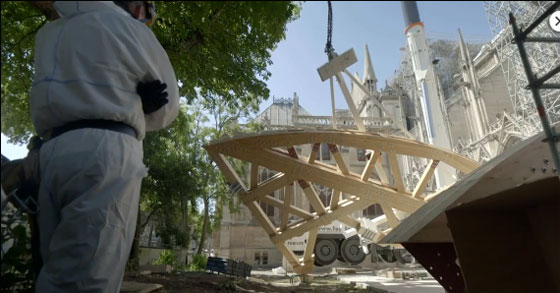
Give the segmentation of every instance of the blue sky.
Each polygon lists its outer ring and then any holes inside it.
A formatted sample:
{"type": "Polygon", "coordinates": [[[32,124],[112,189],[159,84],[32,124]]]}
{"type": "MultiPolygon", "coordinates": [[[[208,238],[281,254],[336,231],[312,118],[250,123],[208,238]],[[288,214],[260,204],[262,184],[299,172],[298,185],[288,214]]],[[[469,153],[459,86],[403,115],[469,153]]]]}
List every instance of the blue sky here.
{"type": "MultiPolygon", "coordinates": [[[[331,108],[328,82],[321,82],[316,69],[327,62],[327,58],[323,51],[326,42],[327,20],[327,1],[310,1],[304,3],[299,19],[289,24],[287,28],[286,39],[278,44],[272,55],[273,64],[269,68],[272,75],[267,83],[271,92],[271,98],[260,106],[262,111],[272,103],[272,96],[291,98],[296,91],[300,99],[300,104],[313,115],[330,115],[331,108]]],[[[368,45],[378,81],[378,88],[382,87],[386,80],[390,80],[398,66],[400,54],[400,48],[406,45],[406,40],[400,2],[333,1],[333,46],[339,54],[353,47],[359,61],[348,69],[353,73],[357,71],[362,76],[364,56],[364,46],[368,45]]],[[[428,38],[443,39],[457,39],[457,28],[461,29],[466,41],[484,43],[490,41],[492,36],[486,18],[482,2],[458,2],[454,1],[444,2],[417,2],[421,19],[424,22],[428,38]]],[[[2,134],[2,153],[11,159],[24,157],[28,151],[22,146],[7,145],[7,138],[2,134]]],[[[336,108],[348,108],[335,82],[336,108]]]]}
{"type": "Polygon", "coordinates": [[[1,153],[5,156],[11,160],[25,157],[27,154],[27,150],[25,146],[21,146],[9,144],[7,143],[8,139],[3,133],[1,136],[1,153]]]}
{"type": "MultiPolygon", "coordinates": [[[[324,51],[327,29],[327,1],[316,1],[304,2],[299,19],[287,25],[286,39],[280,43],[272,55],[273,66],[268,67],[273,76],[267,81],[272,96],[291,98],[296,91],[300,99],[300,104],[313,115],[331,115],[329,81],[321,82],[316,69],[328,61],[324,51]]],[[[336,52],[340,54],[353,47],[359,61],[348,69],[351,73],[358,72],[362,76],[364,57],[364,48],[367,43],[378,80],[378,88],[384,87],[385,80],[390,80],[399,64],[400,48],[406,45],[406,39],[400,1],[380,1],[338,1],[332,2],[333,10],[333,31],[332,42],[336,52]]],[[[439,2],[417,2],[421,19],[424,22],[428,38],[457,40],[457,28],[460,28],[467,42],[485,43],[491,40],[492,36],[487,21],[482,2],[439,2]]],[[[348,108],[335,82],[335,103],[337,108],[348,108]]],[[[260,106],[262,111],[272,103],[271,98],[260,106]]]]}

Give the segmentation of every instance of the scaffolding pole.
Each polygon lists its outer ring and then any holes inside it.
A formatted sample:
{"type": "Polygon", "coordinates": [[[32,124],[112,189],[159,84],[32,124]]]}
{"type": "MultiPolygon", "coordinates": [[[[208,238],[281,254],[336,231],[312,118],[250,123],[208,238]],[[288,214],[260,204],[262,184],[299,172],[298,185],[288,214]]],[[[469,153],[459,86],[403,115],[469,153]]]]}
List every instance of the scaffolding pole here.
{"type": "MultiPolygon", "coordinates": [[[[532,93],[540,120],[547,138],[546,140],[549,145],[553,161],[557,172],[560,172],[560,155],[557,149],[556,143],[559,141],[559,137],[550,125],[540,94],[540,89],[547,88],[551,85],[543,86],[545,82],[553,76],[558,73],[559,66],[545,74],[541,78],[537,78],[533,73],[527,54],[525,47],[525,41],[534,41],[539,38],[528,38],[528,36],[534,28],[536,28],[540,23],[554,12],[560,6],[560,2],[557,2],[550,7],[524,31],[521,31],[518,27],[513,13],[509,13],[509,20],[513,30],[514,36],[513,42],[517,44],[522,63],[529,83],[527,87],[532,93]]],[[[554,41],[560,43],[560,39],[556,38],[554,41]]]]}

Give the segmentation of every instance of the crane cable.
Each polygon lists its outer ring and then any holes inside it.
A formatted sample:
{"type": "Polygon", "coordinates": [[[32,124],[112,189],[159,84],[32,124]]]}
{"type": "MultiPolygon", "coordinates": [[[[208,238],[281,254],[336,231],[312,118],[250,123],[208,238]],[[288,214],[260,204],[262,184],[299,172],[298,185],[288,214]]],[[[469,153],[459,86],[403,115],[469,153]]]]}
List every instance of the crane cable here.
{"type": "Polygon", "coordinates": [[[334,48],[332,46],[332,8],[331,1],[327,1],[328,3],[328,15],[327,36],[327,40],[325,48],[325,53],[327,54],[329,61],[332,60],[334,52],[334,48]]]}
{"type": "MultiPolygon", "coordinates": [[[[328,15],[327,36],[327,40],[324,52],[327,54],[329,62],[332,60],[335,54],[332,45],[332,8],[331,1],[328,1],[328,15]]],[[[331,77],[329,78],[330,86],[331,99],[332,115],[332,120],[333,128],[337,130],[336,119],[335,100],[334,91],[333,78],[331,77]]]]}

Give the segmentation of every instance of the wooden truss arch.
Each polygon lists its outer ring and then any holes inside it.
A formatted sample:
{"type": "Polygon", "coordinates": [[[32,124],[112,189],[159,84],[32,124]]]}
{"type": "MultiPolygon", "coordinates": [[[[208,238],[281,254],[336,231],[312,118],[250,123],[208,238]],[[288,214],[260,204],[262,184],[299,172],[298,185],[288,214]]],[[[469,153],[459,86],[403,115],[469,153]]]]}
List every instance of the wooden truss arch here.
{"type": "Polygon", "coordinates": [[[361,221],[351,216],[353,212],[359,211],[375,203],[379,203],[391,228],[395,228],[400,222],[393,209],[411,214],[424,204],[429,197],[422,196],[438,164],[443,162],[464,173],[469,173],[480,165],[477,162],[443,149],[405,138],[360,132],[329,130],[288,130],[240,137],[214,142],[205,147],[224,175],[230,185],[270,237],[271,241],[280,250],[297,274],[308,274],[313,267],[313,251],[319,227],[337,220],[355,229],[362,235],[366,234],[374,242],[389,231],[372,231],[361,221]],[[406,190],[399,168],[397,155],[424,158],[429,162],[421,178],[413,190],[406,190]],[[341,146],[370,150],[373,152],[361,174],[351,172],[338,151],[341,146]],[[293,184],[299,184],[315,212],[292,205],[293,188],[286,188],[284,200],[269,196],[271,192],[293,184]],[[286,246],[285,241],[309,231],[308,239],[303,257],[299,258],[286,246]],[[229,157],[250,163],[249,179],[247,185],[233,168],[228,158],[229,157]],[[321,143],[326,143],[336,162],[336,166],[314,161],[321,143]],[[280,225],[276,227],[261,208],[258,201],[273,205],[281,211],[280,225]],[[312,182],[331,188],[333,192],[329,206],[324,206],[314,188],[312,182]],[[392,185],[388,180],[383,167],[376,163],[383,152],[387,154],[388,161],[393,179],[392,185]],[[279,172],[274,176],[259,183],[258,166],[279,172]],[[312,152],[308,158],[297,154],[294,146],[313,145],[312,152]],[[296,222],[288,223],[289,214],[301,218],[296,222]],[[379,180],[372,179],[374,168],[379,180]],[[342,193],[348,195],[343,199],[342,193]]]}

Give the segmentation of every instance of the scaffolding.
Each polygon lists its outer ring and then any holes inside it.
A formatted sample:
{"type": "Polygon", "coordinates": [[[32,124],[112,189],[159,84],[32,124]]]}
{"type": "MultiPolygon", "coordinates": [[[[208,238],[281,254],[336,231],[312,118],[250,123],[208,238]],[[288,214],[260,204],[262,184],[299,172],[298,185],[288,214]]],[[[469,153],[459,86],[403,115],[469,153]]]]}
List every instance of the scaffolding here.
{"type": "MultiPolygon", "coordinates": [[[[524,42],[525,58],[532,71],[532,75],[538,79],[547,76],[547,84],[560,85],[560,74],[557,74],[560,61],[560,45],[557,41],[560,37],[560,33],[554,32],[549,26],[547,21],[541,21],[547,10],[557,9],[558,3],[553,1],[483,1],[490,29],[494,36],[492,40],[488,45],[487,50],[495,50],[506,84],[512,107],[512,111],[504,111],[499,119],[489,124],[484,136],[477,139],[471,138],[459,140],[458,144],[453,147],[455,151],[481,162],[487,161],[498,155],[512,145],[543,131],[541,120],[531,91],[530,84],[519,48],[516,44],[513,28],[510,24],[510,12],[516,20],[520,30],[530,29],[532,35],[539,38],[528,42],[524,42]]],[[[542,113],[547,116],[552,126],[560,122],[560,87],[546,86],[539,89],[539,94],[542,100],[542,113]]]]}
{"type": "Polygon", "coordinates": [[[531,43],[560,43],[560,38],[548,37],[529,35],[537,27],[560,6],[560,2],[557,2],[549,8],[523,31],[518,27],[516,19],[512,13],[509,14],[509,19],[515,36],[514,41],[517,45],[523,66],[527,77],[528,83],[527,87],[532,93],[537,111],[547,138],[556,170],[560,170],[560,160],[556,145],[559,137],[555,133],[554,129],[550,127],[550,123],[546,114],[541,96],[541,91],[548,89],[560,89],[560,83],[553,83],[547,82],[560,72],[560,63],[555,63],[553,69],[539,76],[535,75],[525,47],[531,43]]]}
{"type": "MultiPolygon", "coordinates": [[[[509,25],[509,13],[513,14],[520,28],[527,28],[549,9],[554,5],[556,5],[554,1],[484,1],[484,6],[491,31],[495,36],[492,42],[496,47],[501,66],[507,85],[514,110],[507,122],[499,127],[522,135],[523,140],[543,130],[531,92],[527,87],[529,83],[518,48],[513,42],[514,38],[512,26],[509,25]]],[[[553,70],[560,62],[560,44],[548,42],[531,42],[525,44],[528,60],[535,76],[541,76],[553,70]]],[[[560,88],[548,88],[540,91],[545,112],[553,125],[560,122],[560,88]]],[[[541,22],[532,29],[533,34],[545,38],[560,38],[560,33],[555,32],[548,26],[547,22],[541,22]]],[[[547,81],[552,84],[560,84],[560,75],[556,74],[547,81]]]]}

